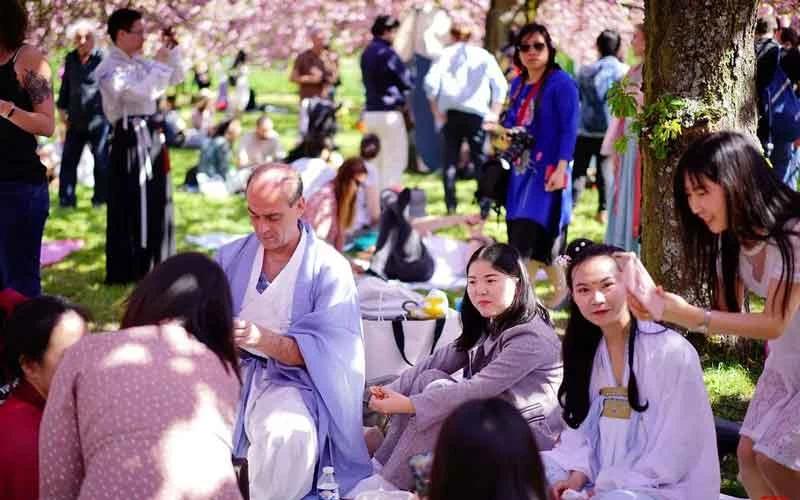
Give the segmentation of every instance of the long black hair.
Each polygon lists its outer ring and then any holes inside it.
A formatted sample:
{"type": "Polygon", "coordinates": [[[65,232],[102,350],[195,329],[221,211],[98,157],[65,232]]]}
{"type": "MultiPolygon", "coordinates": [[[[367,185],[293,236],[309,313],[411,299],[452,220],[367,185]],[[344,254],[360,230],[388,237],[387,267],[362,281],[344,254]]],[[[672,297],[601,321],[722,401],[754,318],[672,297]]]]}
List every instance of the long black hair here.
{"type": "Polygon", "coordinates": [[[514,51],[512,59],[515,65],[520,72],[524,82],[528,79],[528,72],[520,57],[519,46],[525,39],[532,34],[537,33],[541,34],[545,41],[548,51],[548,61],[546,71],[554,69],[561,69],[556,60],[556,49],[548,30],[544,25],[536,23],[530,23],[523,26],[518,32],[514,41],[514,51]]]}
{"type": "MultiPolygon", "coordinates": [[[[673,188],[675,204],[683,235],[683,243],[690,270],[697,283],[709,283],[706,293],[712,304],[720,304],[718,294],[721,289],[728,311],[739,312],[741,308],[736,292],[736,280],[739,275],[739,259],[742,242],[774,241],[782,257],[781,282],[788,282],[795,273],[798,256],[794,252],[790,237],[800,237],[798,233],[787,226],[788,220],[800,216],[800,195],[782,183],[769,166],[758,147],[750,138],[739,132],[725,131],[707,135],[695,141],[682,156],[675,173],[673,188]],[[689,205],[685,186],[686,178],[692,183],[699,183],[704,177],[721,186],[725,194],[727,213],[727,228],[719,235],[712,233],[701,219],[693,213],[689,205]],[[718,260],[721,265],[721,281],[717,268],[718,260]]],[[[784,290],[781,304],[785,315],[788,310],[791,290],[788,285],[784,290]]]]}
{"type": "Polygon", "coordinates": [[[121,328],[149,325],[156,325],[169,320],[178,320],[186,331],[208,347],[219,358],[227,372],[233,371],[241,382],[237,353],[233,338],[233,326],[232,299],[228,282],[223,270],[213,261],[203,254],[191,252],[171,256],[148,273],[131,294],[121,324],[121,328]]]}
{"type": "MultiPolygon", "coordinates": [[[[603,335],[600,327],[589,321],[580,311],[571,295],[569,309],[569,317],[562,345],[562,354],[564,366],[564,377],[558,391],[559,402],[563,409],[563,418],[570,427],[577,428],[587,416],[590,405],[590,386],[594,357],[603,335]]],[[[573,273],[577,267],[594,257],[603,256],[611,257],[615,252],[623,252],[620,248],[603,244],[596,244],[586,239],[576,239],[567,246],[566,254],[570,260],[566,273],[566,277],[569,290],[573,293],[573,273]]],[[[628,343],[628,355],[629,377],[627,390],[629,404],[636,412],[643,412],[647,410],[649,403],[640,404],[638,386],[633,367],[635,339],[638,332],[636,320],[632,315],[628,343]]]]}
{"type": "Polygon", "coordinates": [[[479,248],[473,253],[467,265],[467,275],[473,262],[479,259],[488,262],[496,271],[518,279],[513,303],[503,312],[492,320],[481,315],[471,301],[467,290],[465,290],[461,308],[462,334],[455,341],[456,349],[460,351],[468,351],[485,334],[495,336],[511,327],[531,321],[538,314],[548,325],[550,321],[548,311],[536,300],[526,268],[517,250],[507,244],[499,243],[493,243],[479,248]]]}
{"type": "Polygon", "coordinates": [[[431,478],[430,500],[464,499],[485,500],[545,500],[545,482],[543,468],[532,432],[516,408],[502,398],[469,401],[458,408],[444,421],[435,449],[431,478]]]}
{"type": "Polygon", "coordinates": [[[0,376],[0,384],[11,383],[24,377],[20,359],[41,363],[47,350],[53,331],[64,314],[70,312],[75,312],[87,323],[90,318],[89,313],[82,307],[73,303],[62,297],[43,295],[26,301],[16,306],[3,327],[2,340],[3,367],[0,376]]]}

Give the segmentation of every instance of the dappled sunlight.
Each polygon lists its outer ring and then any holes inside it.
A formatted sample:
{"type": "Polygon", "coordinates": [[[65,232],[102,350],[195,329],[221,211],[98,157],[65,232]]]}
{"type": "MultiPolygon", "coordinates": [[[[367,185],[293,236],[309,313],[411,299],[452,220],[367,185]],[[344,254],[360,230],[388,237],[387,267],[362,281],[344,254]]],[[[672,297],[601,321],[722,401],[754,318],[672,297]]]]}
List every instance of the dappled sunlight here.
{"type": "MultiPolygon", "coordinates": [[[[127,365],[144,365],[152,363],[153,360],[148,348],[139,343],[127,342],[112,350],[101,362],[101,368],[106,369],[118,368],[127,365]]],[[[113,335],[113,333],[108,334],[113,335]]]]}
{"type": "Polygon", "coordinates": [[[213,389],[204,383],[196,383],[194,390],[194,412],[188,419],[177,419],[163,432],[163,436],[158,444],[161,459],[162,477],[166,478],[156,497],[161,498],[189,499],[194,498],[214,498],[213,494],[232,481],[233,475],[232,466],[229,455],[225,453],[209,453],[209,449],[219,448],[222,452],[224,446],[230,446],[231,437],[226,435],[228,428],[219,411],[219,402],[213,389]]]}

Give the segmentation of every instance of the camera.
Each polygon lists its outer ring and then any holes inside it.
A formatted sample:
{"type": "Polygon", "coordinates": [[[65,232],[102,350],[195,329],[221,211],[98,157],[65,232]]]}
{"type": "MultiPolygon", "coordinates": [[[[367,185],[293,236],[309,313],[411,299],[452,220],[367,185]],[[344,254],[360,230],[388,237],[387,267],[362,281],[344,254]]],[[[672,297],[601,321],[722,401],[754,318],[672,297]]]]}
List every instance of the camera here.
{"type": "Polygon", "coordinates": [[[481,166],[477,196],[482,219],[486,219],[492,207],[499,212],[499,207],[505,205],[508,186],[512,166],[520,161],[527,163],[525,153],[530,151],[535,144],[535,138],[523,127],[515,127],[508,129],[500,129],[492,143],[497,153],[490,158],[481,166]]]}

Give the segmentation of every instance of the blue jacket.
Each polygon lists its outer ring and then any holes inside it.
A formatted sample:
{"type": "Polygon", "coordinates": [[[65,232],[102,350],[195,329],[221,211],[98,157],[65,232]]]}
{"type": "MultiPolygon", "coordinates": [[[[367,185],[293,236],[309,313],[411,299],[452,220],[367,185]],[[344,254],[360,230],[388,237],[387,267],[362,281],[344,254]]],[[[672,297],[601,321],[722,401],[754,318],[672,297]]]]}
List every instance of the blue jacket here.
{"type": "Polygon", "coordinates": [[[580,95],[580,135],[603,137],[612,118],[608,104],[608,93],[612,85],[624,77],[629,67],[614,56],[606,56],[589,65],[582,67],[577,76],[580,95]]]}
{"type": "MultiPolygon", "coordinates": [[[[570,222],[572,205],[571,166],[577,135],[579,110],[577,85],[569,74],[560,69],[552,72],[544,83],[533,121],[525,125],[526,130],[535,137],[536,143],[530,153],[527,165],[518,165],[513,168],[508,190],[506,209],[506,220],[527,219],[535,221],[555,236],[570,222]],[[548,166],[556,167],[560,159],[571,163],[567,170],[568,183],[564,190],[552,192],[545,191],[545,171],[548,166]]],[[[516,123],[518,109],[534,86],[525,84],[520,76],[510,82],[510,104],[503,122],[504,127],[513,127],[516,123]]]]}
{"type": "Polygon", "coordinates": [[[390,111],[400,109],[405,103],[404,93],[413,87],[413,80],[409,70],[388,42],[379,38],[373,38],[362,54],[360,62],[362,77],[366,92],[366,100],[365,107],[366,111],[390,111]]]}

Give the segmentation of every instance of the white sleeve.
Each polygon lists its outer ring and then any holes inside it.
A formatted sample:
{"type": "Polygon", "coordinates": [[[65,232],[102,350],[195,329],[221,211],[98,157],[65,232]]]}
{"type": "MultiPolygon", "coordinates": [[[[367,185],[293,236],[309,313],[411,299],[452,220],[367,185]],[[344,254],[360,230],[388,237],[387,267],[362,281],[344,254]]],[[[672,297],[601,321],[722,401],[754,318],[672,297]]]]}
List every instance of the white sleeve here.
{"type": "Polygon", "coordinates": [[[101,79],[100,86],[114,101],[123,102],[139,103],[143,101],[154,101],[163,94],[169,85],[173,69],[167,65],[153,61],[144,78],[138,78],[135,73],[122,66],[115,67],[110,74],[101,79]]]}
{"type": "Polygon", "coordinates": [[[502,103],[505,101],[508,90],[508,81],[496,61],[496,60],[490,53],[486,52],[488,76],[491,90],[491,100],[492,104],[502,103]]]}
{"type": "Polygon", "coordinates": [[[183,81],[187,69],[184,63],[180,47],[176,46],[170,52],[167,63],[172,69],[172,73],[169,79],[169,85],[175,85],[183,81]]]}
{"type": "Polygon", "coordinates": [[[573,429],[565,424],[564,429],[561,433],[558,444],[551,450],[542,452],[542,457],[546,456],[568,472],[575,471],[579,471],[586,475],[589,480],[593,481],[596,472],[592,470],[591,461],[592,451],[590,445],[581,428],[573,429]]]}
{"type": "Polygon", "coordinates": [[[709,471],[706,485],[719,480],[718,465],[701,463],[704,458],[712,457],[717,462],[714,421],[699,359],[695,350],[681,337],[659,345],[660,352],[648,357],[645,362],[651,373],[646,384],[649,406],[643,416],[643,421],[646,444],[642,454],[631,466],[615,466],[602,468],[595,482],[597,488],[602,491],[624,488],[658,488],[676,484],[686,479],[690,473],[702,470],[709,471]],[[714,447],[712,454],[704,447],[714,447]]]}

